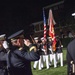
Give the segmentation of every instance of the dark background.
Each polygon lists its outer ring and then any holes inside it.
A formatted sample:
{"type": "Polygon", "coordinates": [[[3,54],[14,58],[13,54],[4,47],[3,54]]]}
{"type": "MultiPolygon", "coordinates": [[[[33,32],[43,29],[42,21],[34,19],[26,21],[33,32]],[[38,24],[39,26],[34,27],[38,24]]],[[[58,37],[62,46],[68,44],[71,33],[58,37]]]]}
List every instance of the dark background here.
{"type": "MultiPolygon", "coordinates": [[[[30,29],[32,29],[28,26],[32,23],[37,22],[43,20],[42,9],[44,7],[57,2],[61,1],[63,0],[24,0],[23,2],[18,0],[19,1],[12,2],[8,1],[1,3],[0,1],[0,34],[6,33],[7,35],[8,36],[17,31],[21,29],[24,29],[25,31],[25,33],[30,33],[30,29]]],[[[75,0],[65,0],[64,7],[64,13],[65,11],[64,15],[64,19],[66,20],[66,16],[70,15],[71,17],[71,13],[75,11],[75,0]]]]}
{"type": "Polygon", "coordinates": [[[30,29],[29,25],[34,22],[40,21],[43,20],[42,12],[42,8],[53,3],[60,1],[63,1],[61,0],[24,0],[24,2],[20,2],[19,0],[15,2],[8,2],[10,1],[6,2],[0,3],[0,34],[6,33],[7,35],[8,36],[17,31],[21,29],[24,29],[26,33],[28,33],[30,29]]]}

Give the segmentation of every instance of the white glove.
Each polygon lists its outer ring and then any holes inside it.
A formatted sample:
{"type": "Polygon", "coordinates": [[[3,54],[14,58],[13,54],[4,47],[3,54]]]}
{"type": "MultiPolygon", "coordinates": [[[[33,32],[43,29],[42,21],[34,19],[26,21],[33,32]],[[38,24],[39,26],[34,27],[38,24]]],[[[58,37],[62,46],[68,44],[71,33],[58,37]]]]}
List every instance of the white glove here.
{"type": "Polygon", "coordinates": [[[3,46],[5,49],[9,48],[8,43],[9,42],[5,41],[3,42],[3,46]]]}
{"type": "Polygon", "coordinates": [[[53,55],[53,51],[52,48],[49,48],[49,49],[53,55]]]}
{"type": "Polygon", "coordinates": [[[43,49],[41,50],[45,52],[45,49],[43,49]]]}
{"type": "Polygon", "coordinates": [[[63,45],[60,46],[63,47],[63,45]]]}

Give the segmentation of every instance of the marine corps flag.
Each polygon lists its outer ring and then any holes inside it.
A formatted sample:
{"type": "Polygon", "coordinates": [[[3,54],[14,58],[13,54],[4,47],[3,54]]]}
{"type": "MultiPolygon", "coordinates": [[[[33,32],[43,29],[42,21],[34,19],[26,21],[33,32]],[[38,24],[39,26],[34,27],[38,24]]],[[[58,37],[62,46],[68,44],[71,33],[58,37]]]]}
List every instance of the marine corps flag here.
{"type": "Polygon", "coordinates": [[[49,29],[49,36],[52,38],[53,44],[52,43],[53,51],[57,50],[56,49],[56,39],[54,29],[54,25],[56,24],[53,17],[52,10],[49,10],[49,17],[48,21],[49,29]]]}

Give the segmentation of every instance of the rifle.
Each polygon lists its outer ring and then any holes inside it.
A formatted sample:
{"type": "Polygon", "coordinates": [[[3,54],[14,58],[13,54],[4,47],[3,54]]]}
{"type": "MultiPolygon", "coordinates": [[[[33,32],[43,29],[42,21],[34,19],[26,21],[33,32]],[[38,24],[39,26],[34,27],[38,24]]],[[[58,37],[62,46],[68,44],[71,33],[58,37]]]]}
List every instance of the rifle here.
{"type": "Polygon", "coordinates": [[[30,37],[33,43],[35,44],[35,42],[32,36],[30,34],[30,37]]]}

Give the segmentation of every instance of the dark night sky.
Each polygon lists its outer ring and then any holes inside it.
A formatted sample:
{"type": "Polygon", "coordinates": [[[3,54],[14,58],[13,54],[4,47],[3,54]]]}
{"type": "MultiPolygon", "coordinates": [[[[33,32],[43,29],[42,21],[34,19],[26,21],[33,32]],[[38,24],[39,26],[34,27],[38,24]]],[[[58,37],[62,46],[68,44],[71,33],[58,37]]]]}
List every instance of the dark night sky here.
{"type": "Polygon", "coordinates": [[[1,3],[0,6],[0,34],[5,33],[8,35],[12,33],[21,29],[27,30],[26,29],[28,30],[28,27],[31,23],[43,20],[42,13],[42,8],[46,6],[59,1],[60,0],[23,0],[26,2],[20,2],[20,1],[13,3],[14,2],[10,3],[1,3]]]}

